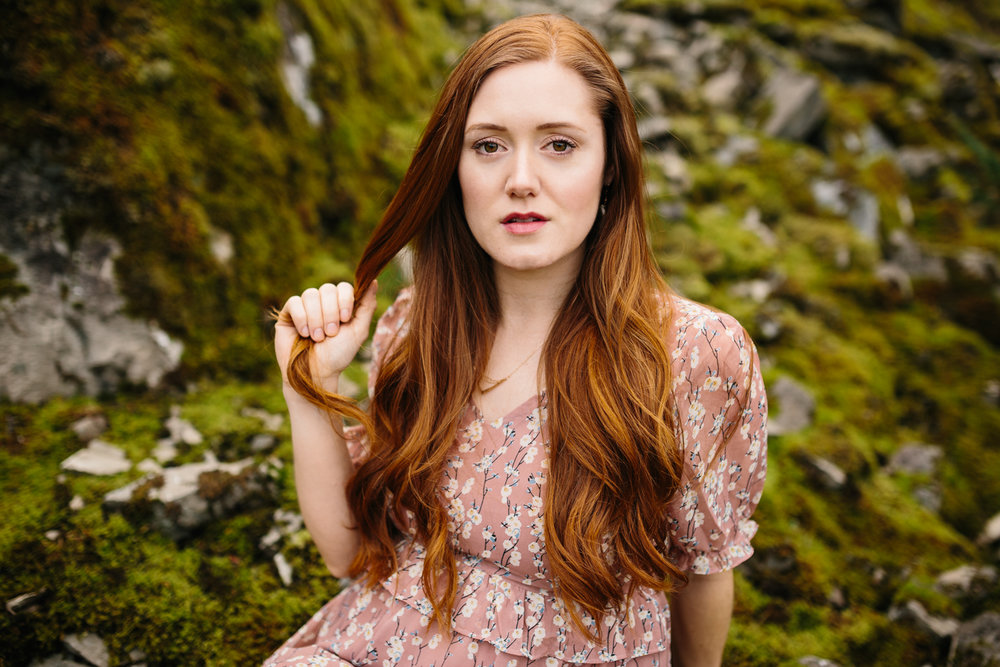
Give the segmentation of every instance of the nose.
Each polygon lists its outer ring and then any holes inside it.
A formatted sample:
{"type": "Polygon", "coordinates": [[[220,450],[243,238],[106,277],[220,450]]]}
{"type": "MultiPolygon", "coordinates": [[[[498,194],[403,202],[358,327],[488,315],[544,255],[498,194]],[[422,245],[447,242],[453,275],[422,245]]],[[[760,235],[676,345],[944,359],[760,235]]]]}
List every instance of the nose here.
{"type": "Polygon", "coordinates": [[[538,174],[529,152],[523,151],[516,155],[511,165],[512,170],[508,177],[505,190],[508,196],[516,198],[526,198],[538,194],[540,184],[538,174]]]}

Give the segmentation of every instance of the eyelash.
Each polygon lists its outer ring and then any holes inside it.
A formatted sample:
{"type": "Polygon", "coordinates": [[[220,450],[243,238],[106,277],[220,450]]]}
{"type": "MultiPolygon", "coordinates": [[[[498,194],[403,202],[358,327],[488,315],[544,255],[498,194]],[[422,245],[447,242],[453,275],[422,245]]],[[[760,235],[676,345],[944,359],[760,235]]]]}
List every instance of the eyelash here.
{"type": "MultiPolygon", "coordinates": [[[[476,141],[472,146],[472,149],[484,155],[494,155],[498,152],[501,145],[499,141],[487,138],[476,141]],[[484,146],[492,144],[498,146],[498,150],[491,153],[485,151],[484,146]]],[[[567,149],[560,151],[553,151],[559,154],[565,154],[570,152],[577,147],[577,143],[565,137],[555,137],[547,142],[545,146],[551,146],[556,143],[565,144],[567,149]]]]}

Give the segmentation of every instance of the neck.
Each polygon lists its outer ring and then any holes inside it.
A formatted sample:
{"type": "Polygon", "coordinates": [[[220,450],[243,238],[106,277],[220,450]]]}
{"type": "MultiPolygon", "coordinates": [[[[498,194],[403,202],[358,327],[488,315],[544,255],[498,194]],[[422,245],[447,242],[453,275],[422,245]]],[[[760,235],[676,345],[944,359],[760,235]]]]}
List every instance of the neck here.
{"type": "Polygon", "coordinates": [[[576,281],[579,266],[575,266],[572,271],[566,271],[564,267],[548,267],[527,271],[517,271],[502,267],[495,267],[495,279],[501,314],[501,330],[517,331],[526,343],[539,335],[544,337],[563,302],[576,281]]]}

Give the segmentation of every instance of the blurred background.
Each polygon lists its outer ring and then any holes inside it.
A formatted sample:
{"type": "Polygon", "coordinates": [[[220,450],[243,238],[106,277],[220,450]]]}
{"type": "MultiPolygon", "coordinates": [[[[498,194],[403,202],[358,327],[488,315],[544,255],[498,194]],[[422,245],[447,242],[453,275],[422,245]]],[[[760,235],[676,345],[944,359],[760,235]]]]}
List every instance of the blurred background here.
{"type": "MultiPolygon", "coordinates": [[[[592,29],[621,68],[637,106],[646,153],[652,241],[662,269],[678,292],[736,314],[759,345],[772,407],[769,480],[758,513],[757,555],[738,570],[736,611],[726,665],[1000,665],[1000,282],[1000,3],[969,0],[585,0],[553,2],[424,0],[7,0],[0,7],[0,512],[0,665],[257,664],[337,591],[297,515],[288,428],[270,346],[269,307],[320,281],[350,279],[358,253],[403,173],[441,83],[464,47],[500,19],[540,11],[564,12],[592,29]]],[[[406,279],[395,265],[380,280],[383,309],[406,279]]],[[[363,356],[349,371],[363,400],[366,369],[363,356]]]]}

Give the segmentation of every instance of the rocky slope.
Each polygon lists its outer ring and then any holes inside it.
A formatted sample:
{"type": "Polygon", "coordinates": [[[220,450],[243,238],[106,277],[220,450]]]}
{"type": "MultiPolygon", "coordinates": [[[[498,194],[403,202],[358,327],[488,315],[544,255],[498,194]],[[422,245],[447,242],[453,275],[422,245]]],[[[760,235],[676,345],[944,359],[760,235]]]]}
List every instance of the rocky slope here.
{"type": "MultiPolygon", "coordinates": [[[[6,518],[0,530],[0,589],[10,612],[0,620],[0,659],[18,665],[53,655],[100,664],[258,661],[336,590],[296,518],[287,428],[276,383],[204,378],[212,363],[258,378],[268,352],[256,318],[263,307],[303,279],[349,274],[348,250],[374,218],[405,159],[446,58],[493,22],[523,12],[560,10],[587,24],[608,45],[640,108],[657,256],[676,289],[739,316],[760,346],[772,403],[770,478],[758,515],[757,555],[738,571],[736,615],[725,662],[734,665],[998,664],[1000,529],[1000,350],[1000,106],[1000,12],[987,3],[934,0],[593,0],[437,5],[299,2],[287,5],[243,0],[202,5],[181,16],[172,3],[105,4],[89,9],[24,10],[3,28],[4,124],[3,183],[43,184],[13,188],[24,203],[1,209],[41,229],[56,219],[66,234],[50,242],[19,232],[69,270],[47,287],[54,296],[95,274],[120,291],[112,317],[139,316],[140,325],[185,343],[185,365],[171,376],[200,382],[97,400],[80,396],[31,405],[4,404],[0,434],[0,491],[6,518]],[[309,266],[289,266],[285,258],[309,245],[320,252],[309,266]],[[446,16],[456,33],[445,32],[434,15],[446,16]]],[[[31,297],[29,253],[5,247],[0,279],[6,314],[31,297]]],[[[67,296],[60,317],[83,317],[67,296]]],[[[127,375],[123,364],[103,386],[127,375]]],[[[352,376],[363,387],[363,365],[352,376]]]]}

